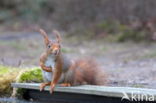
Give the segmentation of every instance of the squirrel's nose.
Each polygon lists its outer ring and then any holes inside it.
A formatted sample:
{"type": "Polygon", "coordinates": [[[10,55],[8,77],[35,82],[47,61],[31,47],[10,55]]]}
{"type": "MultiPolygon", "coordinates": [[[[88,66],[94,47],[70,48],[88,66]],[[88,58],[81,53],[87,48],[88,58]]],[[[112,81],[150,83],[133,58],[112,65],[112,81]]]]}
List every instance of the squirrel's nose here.
{"type": "Polygon", "coordinates": [[[55,50],[54,49],[53,54],[57,55],[59,51],[60,50],[55,50]]]}

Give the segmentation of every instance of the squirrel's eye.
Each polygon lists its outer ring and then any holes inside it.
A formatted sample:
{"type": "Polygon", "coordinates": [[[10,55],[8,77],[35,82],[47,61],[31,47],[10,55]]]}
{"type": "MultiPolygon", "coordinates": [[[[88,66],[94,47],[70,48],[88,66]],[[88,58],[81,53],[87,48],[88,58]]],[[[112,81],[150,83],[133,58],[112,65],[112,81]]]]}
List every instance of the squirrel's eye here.
{"type": "Polygon", "coordinates": [[[49,48],[52,46],[48,45],[48,49],[49,48]]]}

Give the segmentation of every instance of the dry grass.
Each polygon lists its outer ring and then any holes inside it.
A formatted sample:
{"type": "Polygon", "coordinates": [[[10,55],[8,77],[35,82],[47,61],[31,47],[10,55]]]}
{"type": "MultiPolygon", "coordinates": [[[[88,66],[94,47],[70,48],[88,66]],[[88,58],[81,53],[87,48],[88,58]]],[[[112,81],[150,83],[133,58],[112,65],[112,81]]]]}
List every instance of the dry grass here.
{"type": "Polygon", "coordinates": [[[10,67],[2,66],[0,66],[0,96],[9,95],[10,95],[12,91],[11,84],[13,82],[14,82],[19,72],[19,69],[10,67]]]}

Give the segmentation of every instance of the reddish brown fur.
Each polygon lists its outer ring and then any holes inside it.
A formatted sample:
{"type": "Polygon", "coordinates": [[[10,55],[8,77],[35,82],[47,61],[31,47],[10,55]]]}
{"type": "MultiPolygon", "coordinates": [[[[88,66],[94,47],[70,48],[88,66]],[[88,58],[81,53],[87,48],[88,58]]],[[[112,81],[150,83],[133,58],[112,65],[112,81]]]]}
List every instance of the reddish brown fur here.
{"type": "Polygon", "coordinates": [[[58,55],[57,59],[56,57],[56,68],[53,72],[52,80],[50,88],[50,92],[52,93],[61,76],[62,72],[62,60],[61,55],[58,55]]]}
{"type": "Polygon", "coordinates": [[[40,87],[40,90],[43,90],[45,86],[50,85],[50,93],[52,93],[55,87],[55,86],[58,82],[61,76],[62,72],[62,61],[60,47],[60,37],[57,31],[54,31],[55,35],[56,33],[57,39],[57,43],[55,43],[49,40],[49,39],[45,31],[41,29],[40,28],[40,33],[43,35],[46,47],[46,51],[41,55],[40,60],[40,65],[43,70],[47,72],[51,72],[53,73],[52,78],[52,79],[51,83],[47,82],[49,83],[42,83],[40,87]],[[51,54],[55,55],[55,66],[54,68],[50,67],[46,67],[45,63],[47,59],[50,55],[53,55],[51,54]],[[53,71],[52,70],[53,68],[53,71]]]}
{"type": "Polygon", "coordinates": [[[41,33],[44,37],[45,43],[47,48],[45,52],[41,55],[40,61],[40,65],[43,70],[48,72],[52,72],[53,73],[52,77],[52,81],[47,83],[42,83],[40,87],[40,90],[43,90],[45,86],[50,85],[50,92],[52,93],[56,84],[59,82],[57,81],[61,81],[61,85],[63,86],[78,85],[86,84],[95,85],[105,85],[107,81],[106,75],[103,69],[99,68],[99,66],[94,60],[90,58],[86,59],[81,59],[77,60],[73,63],[70,62],[70,60],[64,60],[60,50],[61,49],[60,42],[61,39],[59,33],[56,31],[53,32],[57,35],[57,43],[54,43],[49,40],[47,34],[43,31],[45,30],[40,30],[41,33]],[[55,67],[53,70],[52,67],[47,67],[45,66],[45,62],[50,54],[57,54],[57,56],[55,58],[55,67]],[[69,64],[67,70],[63,69],[63,64],[69,64]],[[51,45],[50,46],[50,47],[47,46],[51,45]]]}
{"type": "Polygon", "coordinates": [[[107,82],[107,78],[105,77],[107,77],[104,71],[100,68],[99,69],[99,65],[92,59],[79,59],[78,61],[77,59],[70,69],[72,72],[73,70],[73,74],[71,78],[74,78],[73,81],[69,81],[71,82],[71,85],[80,85],[84,84],[97,85],[105,85],[107,82]]]}

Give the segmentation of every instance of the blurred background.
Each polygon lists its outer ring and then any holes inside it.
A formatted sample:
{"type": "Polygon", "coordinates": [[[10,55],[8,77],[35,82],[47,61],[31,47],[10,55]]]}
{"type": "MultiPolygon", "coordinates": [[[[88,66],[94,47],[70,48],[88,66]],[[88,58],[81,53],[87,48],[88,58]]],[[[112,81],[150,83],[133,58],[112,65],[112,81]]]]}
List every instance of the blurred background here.
{"type": "Polygon", "coordinates": [[[63,46],[62,50],[69,58],[74,59],[80,57],[91,56],[95,58],[101,66],[101,67],[105,69],[109,76],[110,85],[117,86],[125,86],[140,87],[155,88],[156,82],[156,44],[155,46],[156,38],[156,0],[1,0],[0,3],[0,65],[15,67],[24,67],[39,66],[39,55],[43,52],[45,48],[42,36],[37,32],[36,28],[41,28],[45,30],[48,34],[50,38],[55,39],[55,35],[51,33],[53,29],[57,30],[61,33],[63,46]]]}

